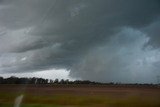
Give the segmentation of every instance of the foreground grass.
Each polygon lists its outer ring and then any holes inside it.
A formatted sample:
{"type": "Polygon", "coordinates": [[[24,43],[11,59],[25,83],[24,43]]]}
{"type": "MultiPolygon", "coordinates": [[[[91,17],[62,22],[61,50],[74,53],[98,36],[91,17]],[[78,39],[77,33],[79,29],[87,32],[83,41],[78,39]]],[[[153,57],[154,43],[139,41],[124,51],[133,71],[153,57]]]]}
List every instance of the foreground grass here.
{"type": "MultiPolygon", "coordinates": [[[[123,94],[119,95],[116,94],[118,93],[114,93],[106,92],[102,94],[101,94],[94,92],[90,94],[86,93],[84,94],[81,90],[80,92],[79,90],[80,94],[74,93],[69,93],[65,92],[61,93],[61,92],[52,94],[51,92],[46,94],[46,91],[40,91],[41,93],[23,92],[24,97],[22,102],[21,107],[160,107],[160,92],[158,91],[155,93],[147,94],[154,90],[151,90],[144,93],[138,91],[140,90],[134,90],[136,91],[128,92],[119,92],[123,94]]],[[[0,93],[0,107],[14,107],[14,102],[15,98],[21,94],[22,94],[21,92],[17,92],[17,93],[10,91],[11,92],[6,91],[4,91],[0,93]]],[[[76,88],[75,91],[77,90],[76,88]]]]}
{"type": "MultiPolygon", "coordinates": [[[[24,98],[23,102],[21,107],[79,107],[83,106],[92,107],[103,107],[107,106],[112,107],[160,107],[160,103],[159,99],[145,98],[143,98],[139,96],[131,96],[123,98],[109,98],[106,96],[81,96],[69,95],[65,95],[47,96],[38,96],[26,95],[24,98]]],[[[0,107],[13,107],[13,103],[9,95],[8,100],[4,100],[4,101],[0,103],[0,107]]],[[[13,96],[12,97],[13,99],[13,96]]]]}

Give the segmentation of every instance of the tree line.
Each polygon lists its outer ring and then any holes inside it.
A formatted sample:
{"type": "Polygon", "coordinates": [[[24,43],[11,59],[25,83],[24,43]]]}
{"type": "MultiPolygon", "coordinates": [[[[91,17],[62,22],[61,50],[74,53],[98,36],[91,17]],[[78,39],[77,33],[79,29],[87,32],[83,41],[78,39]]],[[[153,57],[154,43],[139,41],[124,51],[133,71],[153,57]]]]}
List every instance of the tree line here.
{"type": "Polygon", "coordinates": [[[78,80],[72,81],[68,79],[64,80],[65,79],[59,79],[61,80],[57,79],[53,80],[51,79],[47,79],[34,77],[30,78],[24,77],[19,78],[19,77],[12,76],[7,78],[0,77],[0,84],[98,84],[98,82],[94,82],[87,80],[78,80]]]}
{"type": "Polygon", "coordinates": [[[137,86],[160,86],[160,84],[142,84],[136,83],[132,84],[116,83],[112,82],[108,83],[104,83],[92,81],[86,80],[76,80],[72,81],[68,79],[65,80],[63,79],[58,80],[60,79],[51,80],[53,79],[47,79],[34,77],[30,78],[24,77],[17,77],[13,76],[6,78],[4,78],[0,76],[0,84],[68,84],[66,85],[71,84],[84,84],[99,85],[111,85],[116,86],[114,85],[125,86],[131,86],[129,85],[134,86],[132,85],[137,86]]]}

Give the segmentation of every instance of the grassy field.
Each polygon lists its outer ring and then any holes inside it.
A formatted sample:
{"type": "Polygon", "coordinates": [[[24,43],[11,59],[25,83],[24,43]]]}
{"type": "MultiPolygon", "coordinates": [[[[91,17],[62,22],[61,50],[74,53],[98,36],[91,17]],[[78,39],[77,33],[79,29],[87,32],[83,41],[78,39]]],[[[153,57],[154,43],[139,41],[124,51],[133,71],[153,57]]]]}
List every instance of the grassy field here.
{"type": "Polygon", "coordinates": [[[20,107],[160,107],[160,88],[158,87],[150,87],[122,86],[115,86],[95,85],[0,85],[0,107],[14,107],[15,100],[19,95],[23,95],[23,97],[22,102],[20,107]]]}

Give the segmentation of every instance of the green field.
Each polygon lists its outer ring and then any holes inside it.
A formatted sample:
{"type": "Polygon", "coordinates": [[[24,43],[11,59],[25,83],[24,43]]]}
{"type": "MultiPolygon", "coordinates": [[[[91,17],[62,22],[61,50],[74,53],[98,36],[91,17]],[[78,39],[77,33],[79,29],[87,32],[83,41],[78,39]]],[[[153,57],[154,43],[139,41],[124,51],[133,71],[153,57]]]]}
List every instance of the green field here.
{"type": "Polygon", "coordinates": [[[0,85],[0,107],[14,107],[15,100],[17,96],[22,95],[24,96],[21,103],[20,107],[160,107],[160,88],[158,87],[141,87],[129,86],[131,87],[123,86],[115,86],[95,85],[0,85]]]}

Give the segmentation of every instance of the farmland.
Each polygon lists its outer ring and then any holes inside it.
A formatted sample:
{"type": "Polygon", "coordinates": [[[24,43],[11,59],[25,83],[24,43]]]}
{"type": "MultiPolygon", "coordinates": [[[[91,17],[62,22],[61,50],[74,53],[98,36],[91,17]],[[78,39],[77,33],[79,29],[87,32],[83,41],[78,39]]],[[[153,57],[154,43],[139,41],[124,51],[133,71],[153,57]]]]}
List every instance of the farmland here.
{"type": "Polygon", "coordinates": [[[15,100],[18,96],[23,95],[23,97],[22,102],[20,107],[160,107],[160,87],[156,86],[137,86],[133,85],[129,86],[109,85],[57,85],[44,85],[17,85],[12,84],[8,85],[0,85],[0,107],[14,107],[15,100]]]}

